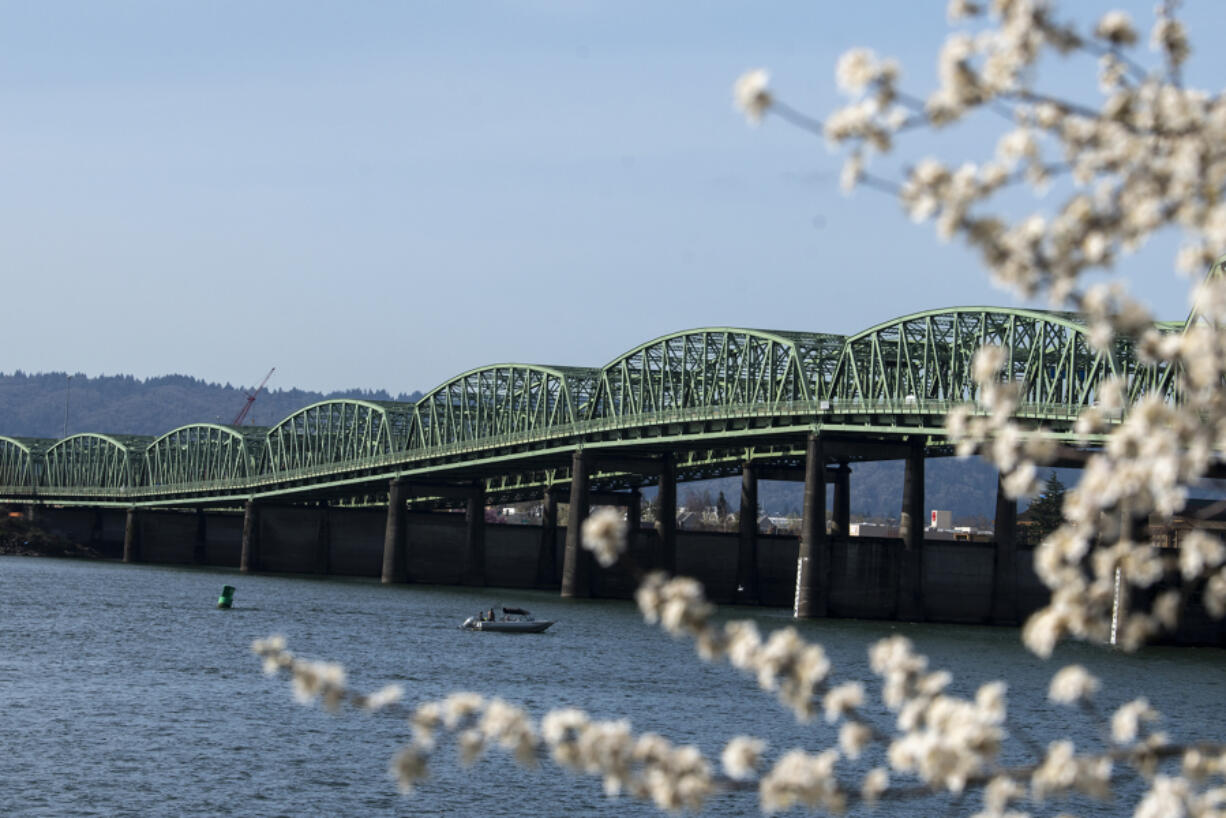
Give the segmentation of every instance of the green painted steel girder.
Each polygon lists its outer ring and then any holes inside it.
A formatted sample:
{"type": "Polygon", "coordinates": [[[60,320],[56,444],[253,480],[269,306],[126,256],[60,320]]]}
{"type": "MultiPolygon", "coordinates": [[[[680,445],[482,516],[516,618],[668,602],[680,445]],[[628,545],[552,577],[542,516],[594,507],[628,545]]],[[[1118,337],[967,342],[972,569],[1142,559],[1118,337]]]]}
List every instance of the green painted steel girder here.
{"type": "MultiPolygon", "coordinates": [[[[1020,384],[1019,417],[1068,435],[1080,410],[1095,403],[1104,377],[1123,378],[1129,404],[1148,394],[1177,401],[1178,373],[1141,359],[1126,340],[1099,351],[1090,343],[1086,322],[1072,313],[985,307],[956,307],[901,316],[851,336],[711,326],[669,334],[638,346],[598,369],[506,363],[472,369],[443,383],[414,404],[346,399],[328,400],[305,407],[269,429],[192,423],[154,439],[85,433],[53,442],[0,437],[0,497],[40,497],[57,502],[215,502],[259,495],[291,496],[314,491],[332,498],[378,494],[377,483],[395,476],[484,480],[490,496],[522,496],[564,478],[573,447],[677,454],[678,474],[709,475],[734,470],[749,447],[771,457],[794,456],[799,437],[815,429],[861,436],[941,436],[941,417],[951,406],[975,400],[972,357],[983,344],[999,344],[1007,354],[1002,378],[1020,384]]],[[[613,474],[607,479],[612,487],[636,486],[641,477],[613,474]]],[[[1155,323],[1160,332],[1184,331],[1184,323],[1155,323]]]]}
{"type": "Polygon", "coordinates": [[[620,418],[675,409],[741,405],[774,406],[784,402],[807,401],[825,396],[825,375],[833,369],[843,345],[842,336],[719,327],[708,327],[670,334],[645,343],[616,358],[601,370],[600,387],[588,414],[589,418],[620,418]]]}
{"type": "Polygon", "coordinates": [[[154,438],[146,436],[118,435],[83,433],[63,438],[48,448],[44,454],[43,485],[53,488],[82,488],[125,489],[145,485],[144,462],[145,451],[154,438]]]}
{"type": "Polygon", "coordinates": [[[415,407],[412,403],[373,401],[353,399],[334,399],[313,404],[298,411],[268,430],[266,438],[265,473],[277,473],[300,469],[314,468],[392,453],[404,449],[413,423],[415,407]]]}
{"type": "Polygon", "coordinates": [[[33,486],[40,483],[44,462],[43,457],[46,451],[56,442],[52,439],[24,438],[0,436],[0,486],[33,486]]]}
{"type": "Polygon", "coordinates": [[[598,370],[580,368],[516,364],[497,364],[470,370],[433,389],[418,401],[408,448],[418,450],[517,433],[537,432],[544,435],[561,426],[573,424],[583,418],[583,409],[590,403],[598,381],[598,370]]]}
{"type": "Polygon", "coordinates": [[[187,425],[171,431],[154,440],[145,451],[147,486],[181,485],[221,480],[242,480],[264,472],[267,453],[268,427],[234,426],[204,423],[187,425]]]}
{"type": "Polygon", "coordinates": [[[1110,350],[1098,350],[1090,343],[1087,326],[1071,313],[983,307],[966,307],[949,310],[932,310],[894,319],[847,338],[830,391],[833,399],[892,405],[931,400],[962,402],[974,400],[978,390],[971,376],[974,353],[983,345],[1001,345],[1007,356],[1002,379],[1021,383],[1020,402],[1042,407],[1046,413],[1071,417],[1095,402],[1100,384],[1107,377],[1123,378],[1130,404],[1144,394],[1158,392],[1169,397],[1174,384],[1172,373],[1155,364],[1141,362],[1129,342],[1118,339],[1110,350]]]}

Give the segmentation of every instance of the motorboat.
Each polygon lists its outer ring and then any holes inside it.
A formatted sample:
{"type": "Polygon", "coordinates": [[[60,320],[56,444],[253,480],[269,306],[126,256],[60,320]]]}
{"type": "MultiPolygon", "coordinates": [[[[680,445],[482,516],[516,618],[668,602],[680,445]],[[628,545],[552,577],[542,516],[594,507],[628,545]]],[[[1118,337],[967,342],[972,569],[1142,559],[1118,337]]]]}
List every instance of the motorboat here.
{"type": "Polygon", "coordinates": [[[476,615],[468,617],[461,626],[463,629],[487,632],[514,633],[539,633],[548,629],[555,622],[548,620],[535,620],[528,610],[520,608],[503,607],[501,617],[498,616],[495,609],[491,608],[476,615]]]}

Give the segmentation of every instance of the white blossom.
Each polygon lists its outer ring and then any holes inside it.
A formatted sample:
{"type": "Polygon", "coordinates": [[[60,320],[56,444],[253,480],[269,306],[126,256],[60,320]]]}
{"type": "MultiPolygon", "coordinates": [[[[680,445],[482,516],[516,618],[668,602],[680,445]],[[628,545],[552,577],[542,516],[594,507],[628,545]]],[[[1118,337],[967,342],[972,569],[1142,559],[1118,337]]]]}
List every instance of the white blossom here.
{"type": "Polygon", "coordinates": [[[1132,45],[1136,43],[1138,35],[1130,16],[1124,11],[1114,10],[1102,15],[1095,29],[1095,35],[1116,45],[1132,45]]]}
{"type": "Polygon", "coordinates": [[[410,793],[415,785],[428,777],[428,754],[416,745],[407,745],[394,756],[389,766],[389,773],[396,780],[401,792],[406,795],[410,793]]]}
{"type": "Polygon", "coordinates": [[[833,723],[862,705],[864,701],[864,688],[861,682],[848,682],[832,688],[826,695],[823,702],[825,713],[825,718],[828,723],[833,723]]]}
{"type": "Polygon", "coordinates": [[[627,524],[620,511],[613,508],[600,508],[583,521],[581,529],[583,546],[593,552],[601,566],[608,567],[616,563],[627,546],[627,524]]]}
{"type": "Polygon", "coordinates": [[[786,753],[762,779],[759,790],[760,802],[764,811],[771,813],[786,810],[796,805],[818,808],[833,812],[842,812],[846,802],[846,795],[840,790],[833,770],[839,756],[837,752],[831,749],[813,756],[797,748],[786,753]]]}
{"type": "Polygon", "coordinates": [[[371,694],[365,698],[365,706],[369,709],[373,711],[379,710],[400,702],[403,698],[404,694],[404,689],[402,685],[396,684],[390,684],[371,694]]]}
{"type": "Polygon", "coordinates": [[[733,87],[734,106],[745,115],[751,124],[759,124],[773,101],[768,89],[769,73],[764,69],[759,68],[747,71],[736,80],[733,87]]]}
{"type": "Polygon", "coordinates": [[[1122,744],[1130,743],[1136,740],[1140,726],[1142,722],[1152,722],[1158,719],[1158,713],[1152,709],[1146,699],[1142,697],[1134,700],[1122,706],[1113,714],[1111,722],[1112,739],[1116,742],[1122,744]]]}
{"type": "Polygon", "coordinates": [[[1051,701],[1063,704],[1072,704],[1092,696],[1100,687],[1099,680],[1093,676],[1083,667],[1079,665],[1071,665],[1062,669],[1053,677],[1049,690],[1048,696],[1051,701]]]}
{"type": "Polygon", "coordinates": [[[766,742],[760,739],[746,736],[738,736],[729,741],[721,755],[721,761],[724,769],[728,776],[737,780],[747,779],[756,773],[762,754],[766,747],[766,742]]]}

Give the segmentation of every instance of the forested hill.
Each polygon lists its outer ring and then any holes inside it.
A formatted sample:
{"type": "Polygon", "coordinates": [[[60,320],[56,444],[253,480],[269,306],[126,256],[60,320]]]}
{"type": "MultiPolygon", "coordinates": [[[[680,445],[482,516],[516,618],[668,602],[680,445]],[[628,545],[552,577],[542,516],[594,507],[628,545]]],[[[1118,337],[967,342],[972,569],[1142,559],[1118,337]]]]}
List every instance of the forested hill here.
{"type": "MultiPolygon", "coordinates": [[[[64,436],[67,404],[67,433],[93,432],[158,436],[177,427],[197,422],[230,423],[243,408],[253,386],[244,388],[211,383],[179,374],[141,380],[129,375],[89,377],[77,373],[70,378],[63,372],[28,374],[19,371],[10,374],[0,373],[0,435],[24,437],[58,438],[64,436]]],[[[324,394],[296,389],[267,389],[259,395],[247,417],[246,424],[273,425],[299,409],[325,399],[343,397],[377,400],[416,401],[421,392],[393,396],[384,391],[355,389],[324,394]]]]}

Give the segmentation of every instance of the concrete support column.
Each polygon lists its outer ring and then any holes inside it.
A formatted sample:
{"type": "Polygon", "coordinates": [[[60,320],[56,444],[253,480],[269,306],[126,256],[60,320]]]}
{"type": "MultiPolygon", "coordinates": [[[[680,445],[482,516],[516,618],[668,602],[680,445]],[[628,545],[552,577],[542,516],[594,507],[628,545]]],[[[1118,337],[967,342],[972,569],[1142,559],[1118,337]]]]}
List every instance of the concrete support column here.
{"type": "Polygon", "coordinates": [[[635,545],[637,534],[641,526],[642,500],[641,493],[638,489],[634,489],[631,493],[627,507],[626,517],[627,521],[627,549],[635,545]]]}
{"type": "Polygon", "coordinates": [[[807,442],[802,526],[798,559],[794,606],[794,616],[798,618],[824,617],[828,612],[829,573],[830,569],[830,544],[826,526],[826,507],[825,460],[821,437],[815,433],[810,433],[807,442]]]}
{"type": "Polygon", "coordinates": [[[192,562],[196,565],[202,565],[207,563],[207,517],[204,508],[197,508],[195,512],[196,524],[195,535],[193,545],[192,562]]]}
{"type": "Polygon", "coordinates": [[[466,559],[465,584],[480,586],[486,585],[485,566],[485,485],[483,480],[476,480],[473,485],[472,492],[468,497],[466,515],[466,559]]]}
{"type": "Polygon", "coordinates": [[[1017,501],[1006,496],[1001,479],[998,474],[995,512],[994,539],[995,543],[991,616],[991,621],[996,624],[1017,625],[1019,620],[1017,593],[1016,558],[1016,537],[1017,501]]]}
{"type": "Polygon", "coordinates": [[[537,587],[550,588],[558,581],[556,551],[557,519],[557,493],[550,487],[545,491],[543,499],[540,546],[538,554],[537,587]]]}
{"type": "Polygon", "coordinates": [[[590,457],[584,450],[577,450],[572,457],[572,477],[561,588],[561,597],[590,597],[590,553],[581,547],[581,530],[583,521],[588,517],[590,509],[589,480],[590,457]]]}
{"type": "Polygon", "coordinates": [[[923,568],[923,540],[925,520],[924,467],[924,438],[917,437],[910,440],[910,450],[906,459],[900,527],[900,535],[902,540],[897,607],[897,618],[910,621],[924,621],[924,610],[922,596],[923,568]]]}
{"type": "Polygon", "coordinates": [[[103,535],[104,531],[103,520],[103,513],[100,508],[94,512],[90,535],[90,546],[98,549],[102,548],[103,535]]]}
{"type": "Polygon", "coordinates": [[[24,509],[24,516],[26,521],[32,524],[38,523],[38,506],[32,503],[26,505],[24,509]]]}
{"type": "Polygon", "coordinates": [[[756,604],[760,602],[758,571],[758,551],[757,546],[758,524],[758,485],[757,474],[751,462],[743,464],[739,517],[739,540],[737,570],[737,590],[739,603],[756,604]]]}
{"type": "Polygon", "coordinates": [[[139,525],[138,510],[133,507],[127,510],[124,539],[123,563],[135,563],[140,561],[139,525]]]}
{"type": "Polygon", "coordinates": [[[676,536],[676,475],[675,456],[670,452],[662,457],[658,489],[658,512],[656,524],[660,545],[660,553],[659,568],[670,574],[675,574],[677,561],[676,536]]]}
{"type": "Polygon", "coordinates": [[[845,538],[849,536],[850,530],[849,526],[850,510],[849,481],[851,470],[846,463],[842,461],[835,470],[832,536],[840,538],[845,538]]]}
{"type": "Polygon", "coordinates": [[[258,551],[259,539],[259,508],[254,500],[248,500],[245,505],[242,535],[242,541],[240,563],[240,572],[246,573],[257,572],[259,568],[259,555],[258,551]]]}
{"type": "Polygon", "coordinates": [[[388,506],[386,519],[381,578],[383,584],[403,583],[406,579],[405,528],[405,503],[404,480],[397,478],[389,481],[388,492],[388,506]]]}
{"type": "Polygon", "coordinates": [[[330,573],[330,563],[331,531],[329,509],[326,502],[321,502],[319,506],[319,516],[315,546],[314,573],[326,575],[330,573]]]}

